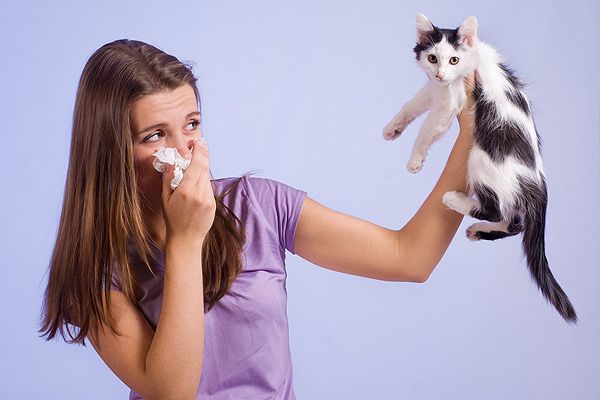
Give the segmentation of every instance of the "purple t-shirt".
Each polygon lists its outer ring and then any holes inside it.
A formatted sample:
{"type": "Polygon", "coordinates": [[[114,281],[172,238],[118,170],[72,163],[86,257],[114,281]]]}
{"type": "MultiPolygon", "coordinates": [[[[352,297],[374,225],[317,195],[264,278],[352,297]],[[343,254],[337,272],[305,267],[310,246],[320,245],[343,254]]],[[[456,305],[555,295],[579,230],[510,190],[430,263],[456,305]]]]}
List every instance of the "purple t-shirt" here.
{"type": "MultiPolygon", "coordinates": [[[[247,237],[242,256],[243,267],[228,293],[218,301],[210,311],[205,313],[204,354],[202,374],[196,399],[209,400],[242,400],[246,399],[283,400],[295,400],[287,315],[285,249],[294,254],[294,242],[297,221],[306,192],[271,179],[255,177],[245,177],[226,196],[223,201],[235,214],[245,227],[247,237]]],[[[141,311],[153,329],[157,327],[162,299],[165,258],[161,250],[154,246],[159,262],[151,264],[158,277],[153,276],[141,262],[134,248],[130,246],[129,253],[135,269],[136,293],[141,311]]],[[[236,177],[212,180],[216,185],[216,192],[221,193],[236,177]]],[[[129,399],[143,399],[140,395],[131,390],[129,399]]],[[[118,289],[118,285],[113,284],[113,288],[118,289]]]]}

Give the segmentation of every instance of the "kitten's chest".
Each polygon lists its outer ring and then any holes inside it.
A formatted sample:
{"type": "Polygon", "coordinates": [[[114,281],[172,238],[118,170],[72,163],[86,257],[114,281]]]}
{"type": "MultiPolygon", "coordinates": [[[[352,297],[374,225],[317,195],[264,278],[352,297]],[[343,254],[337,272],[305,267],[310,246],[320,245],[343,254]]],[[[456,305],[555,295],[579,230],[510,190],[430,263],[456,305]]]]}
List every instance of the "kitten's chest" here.
{"type": "Polygon", "coordinates": [[[432,109],[439,111],[453,113],[458,113],[463,108],[466,103],[466,95],[463,90],[458,90],[457,88],[450,86],[446,87],[438,86],[434,92],[432,100],[432,109]]]}

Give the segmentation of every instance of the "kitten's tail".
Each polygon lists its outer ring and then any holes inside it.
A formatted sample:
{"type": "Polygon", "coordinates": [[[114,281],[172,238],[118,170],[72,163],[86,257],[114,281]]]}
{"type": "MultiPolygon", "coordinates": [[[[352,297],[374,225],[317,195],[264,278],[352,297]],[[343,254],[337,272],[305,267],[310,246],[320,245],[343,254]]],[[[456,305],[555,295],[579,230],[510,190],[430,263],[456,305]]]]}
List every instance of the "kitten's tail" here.
{"type": "Polygon", "coordinates": [[[547,259],[545,255],[545,243],[544,239],[547,198],[546,182],[542,176],[542,185],[528,185],[527,190],[529,191],[528,202],[525,207],[523,238],[522,243],[523,249],[526,255],[528,267],[532,277],[537,284],[543,295],[556,309],[566,322],[571,323],[577,323],[577,318],[576,313],[570,301],[554,277],[549,268],[547,259]]]}

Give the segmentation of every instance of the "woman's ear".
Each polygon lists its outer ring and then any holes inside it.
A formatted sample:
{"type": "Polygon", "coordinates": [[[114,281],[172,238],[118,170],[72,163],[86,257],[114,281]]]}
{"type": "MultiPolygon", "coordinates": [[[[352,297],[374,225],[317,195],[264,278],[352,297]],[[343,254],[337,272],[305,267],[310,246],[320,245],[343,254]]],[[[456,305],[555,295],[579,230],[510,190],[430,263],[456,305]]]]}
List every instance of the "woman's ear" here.
{"type": "Polygon", "coordinates": [[[433,25],[424,14],[417,14],[416,21],[417,39],[417,43],[422,43],[427,35],[434,29],[433,25]]]}
{"type": "Polygon", "coordinates": [[[462,23],[458,30],[459,39],[459,43],[467,43],[471,47],[473,46],[476,38],[477,30],[477,20],[475,16],[470,16],[462,23]]]}

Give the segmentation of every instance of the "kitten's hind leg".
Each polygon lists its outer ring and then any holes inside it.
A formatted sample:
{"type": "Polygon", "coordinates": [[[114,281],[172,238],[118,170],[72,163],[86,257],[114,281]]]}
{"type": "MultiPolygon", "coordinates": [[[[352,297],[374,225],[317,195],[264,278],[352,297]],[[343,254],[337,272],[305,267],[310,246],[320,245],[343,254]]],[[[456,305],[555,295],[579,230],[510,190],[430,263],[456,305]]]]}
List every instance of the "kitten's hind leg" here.
{"type": "Polygon", "coordinates": [[[498,222],[503,219],[501,210],[499,197],[495,191],[489,186],[479,182],[474,185],[474,190],[479,200],[479,207],[472,209],[468,215],[479,220],[484,220],[492,222],[498,222]]]}
{"type": "Polygon", "coordinates": [[[504,220],[496,222],[480,222],[473,224],[467,228],[466,235],[470,240],[475,241],[482,239],[485,240],[494,240],[510,236],[513,236],[521,232],[523,229],[522,219],[518,216],[513,218],[510,223],[504,220]]]}
{"type": "Polygon", "coordinates": [[[386,140],[392,140],[397,138],[412,121],[430,108],[431,104],[431,86],[427,84],[410,100],[402,106],[398,113],[393,118],[384,128],[383,135],[386,140]]]}
{"type": "Polygon", "coordinates": [[[476,199],[472,197],[465,195],[465,193],[456,191],[449,191],[444,194],[442,200],[445,205],[449,208],[454,210],[461,214],[466,215],[470,215],[473,209],[478,209],[480,206],[480,202],[476,199]]]}

